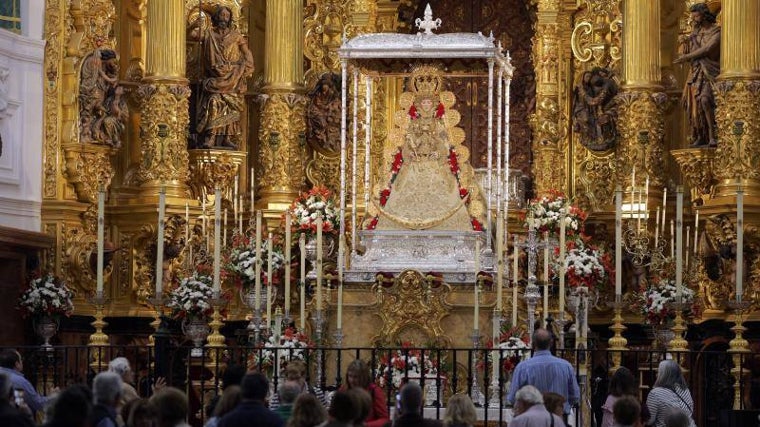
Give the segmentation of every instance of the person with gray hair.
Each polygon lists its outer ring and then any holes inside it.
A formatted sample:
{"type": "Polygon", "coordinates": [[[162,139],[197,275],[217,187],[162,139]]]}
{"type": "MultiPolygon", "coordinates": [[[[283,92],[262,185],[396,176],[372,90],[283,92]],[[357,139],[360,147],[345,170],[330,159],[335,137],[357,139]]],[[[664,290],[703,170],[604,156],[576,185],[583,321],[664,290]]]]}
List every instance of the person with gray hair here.
{"type": "Polygon", "coordinates": [[[689,427],[691,423],[691,419],[688,414],[681,410],[676,408],[671,408],[668,412],[664,419],[666,427],[689,427]]]}
{"type": "Polygon", "coordinates": [[[285,381],[279,388],[278,392],[279,398],[279,406],[273,410],[287,423],[292,416],[292,411],[295,400],[301,393],[301,384],[295,381],[285,381]]]}
{"type": "Polygon", "coordinates": [[[659,427],[666,427],[665,419],[667,415],[673,408],[682,410],[687,414],[690,420],[689,427],[697,427],[692,418],[694,406],[693,400],[682,373],[680,366],[674,360],[664,360],[659,363],[657,378],[652,389],[647,397],[646,404],[650,414],[650,418],[648,425],[659,427]]]}
{"type": "MultiPolygon", "coordinates": [[[[17,407],[12,400],[13,396],[12,384],[10,376],[4,373],[0,372],[0,425],[6,427],[33,427],[33,423],[30,416],[24,415],[17,407]]],[[[27,410],[31,416],[31,411],[26,407],[26,412],[27,410]]]]}
{"type": "Polygon", "coordinates": [[[93,399],[94,403],[93,412],[90,425],[93,427],[117,427],[117,407],[122,396],[123,384],[121,376],[114,372],[102,372],[95,376],[93,383],[93,399]]]}
{"type": "Polygon", "coordinates": [[[563,427],[564,425],[562,418],[549,412],[544,405],[543,395],[537,388],[531,385],[525,385],[515,392],[515,400],[514,413],[518,415],[509,423],[509,427],[563,427]]]}
{"type": "Polygon", "coordinates": [[[122,407],[131,401],[140,398],[135,388],[132,384],[134,381],[134,372],[131,368],[129,361],[124,357],[117,357],[110,361],[108,367],[108,371],[118,374],[121,378],[123,382],[122,389],[122,396],[118,407],[122,407]]]}

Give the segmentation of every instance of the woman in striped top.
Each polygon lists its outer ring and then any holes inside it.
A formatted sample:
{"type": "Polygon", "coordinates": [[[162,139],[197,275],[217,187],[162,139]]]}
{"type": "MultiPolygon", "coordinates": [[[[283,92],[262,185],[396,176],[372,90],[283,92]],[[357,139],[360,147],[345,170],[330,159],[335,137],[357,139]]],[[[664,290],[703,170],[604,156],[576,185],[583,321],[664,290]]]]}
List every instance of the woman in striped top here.
{"type": "Polygon", "coordinates": [[[694,404],[680,367],[674,360],[663,360],[659,365],[657,378],[653,388],[648,395],[646,402],[650,415],[649,426],[660,427],[665,427],[665,417],[670,413],[673,408],[677,408],[689,415],[690,423],[691,427],[696,427],[693,417],[694,404]]]}

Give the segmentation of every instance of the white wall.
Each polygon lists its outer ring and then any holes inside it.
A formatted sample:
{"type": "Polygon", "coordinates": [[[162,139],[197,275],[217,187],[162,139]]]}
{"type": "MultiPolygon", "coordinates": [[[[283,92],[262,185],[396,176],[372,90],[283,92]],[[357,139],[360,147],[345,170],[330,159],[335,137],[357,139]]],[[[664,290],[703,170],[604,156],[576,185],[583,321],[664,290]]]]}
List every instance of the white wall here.
{"type": "Polygon", "coordinates": [[[41,0],[22,1],[22,36],[0,29],[0,133],[3,143],[0,159],[0,225],[32,231],[41,231],[40,217],[42,188],[43,104],[43,70],[44,42],[41,38],[45,3],[41,0]]]}

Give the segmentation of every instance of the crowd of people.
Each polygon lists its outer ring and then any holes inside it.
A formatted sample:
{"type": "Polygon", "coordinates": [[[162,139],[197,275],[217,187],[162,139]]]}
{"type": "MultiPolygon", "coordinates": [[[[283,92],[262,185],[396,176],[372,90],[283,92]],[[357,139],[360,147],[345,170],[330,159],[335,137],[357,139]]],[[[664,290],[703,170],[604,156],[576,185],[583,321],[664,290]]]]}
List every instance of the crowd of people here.
{"type": "MultiPolygon", "coordinates": [[[[303,361],[290,361],[284,371],[283,380],[272,394],[268,377],[259,372],[248,372],[241,366],[229,365],[221,377],[219,392],[205,405],[205,427],[245,427],[249,426],[276,427],[356,426],[377,427],[469,427],[478,424],[476,408],[468,394],[456,394],[447,400],[443,420],[423,419],[423,391],[419,385],[411,382],[402,386],[397,396],[395,413],[391,416],[384,391],[373,382],[370,367],[358,358],[349,364],[344,385],[327,398],[319,388],[312,387],[306,380],[307,366],[303,361]]],[[[140,398],[132,384],[134,376],[127,358],[118,357],[109,362],[109,370],[96,375],[91,386],[73,385],[61,391],[53,390],[52,397],[40,396],[23,374],[23,359],[17,351],[9,349],[0,352],[0,426],[9,427],[125,427],[186,427],[191,414],[187,396],[184,391],[166,385],[162,378],[155,381],[151,398],[140,398]]],[[[505,403],[513,408],[509,427],[564,427],[581,398],[577,378],[571,363],[551,355],[552,336],[546,329],[537,329],[533,336],[533,357],[516,365],[505,403]]],[[[638,386],[632,371],[620,366],[611,377],[608,396],[603,406],[603,416],[597,425],[601,427],[696,427],[693,418],[694,404],[679,365],[674,360],[663,360],[659,365],[657,378],[643,405],[638,401],[638,386]]]]}

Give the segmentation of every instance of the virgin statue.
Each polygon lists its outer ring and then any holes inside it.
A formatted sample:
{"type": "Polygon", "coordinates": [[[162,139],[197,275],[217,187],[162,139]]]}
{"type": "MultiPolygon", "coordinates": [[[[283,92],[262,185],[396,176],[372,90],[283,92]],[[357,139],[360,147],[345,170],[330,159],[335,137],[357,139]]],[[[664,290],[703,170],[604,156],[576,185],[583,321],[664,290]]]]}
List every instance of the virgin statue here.
{"type": "Polygon", "coordinates": [[[431,66],[421,66],[416,69],[409,81],[412,90],[399,97],[402,110],[397,112],[395,120],[396,126],[386,147],[388,175],[382,176],[373,189],[372,205],[364,228],[382,230],[431,230],[482,231],[484,205],[478,185],[474,182],[474,173],[469,163],[469,151],[461,144],[464,138],[463,130],[455,126],[461,117],[458,112],[450,108],[455,100],[453,93],[441,90],[443,81],[438,69],[431,66]]]}

